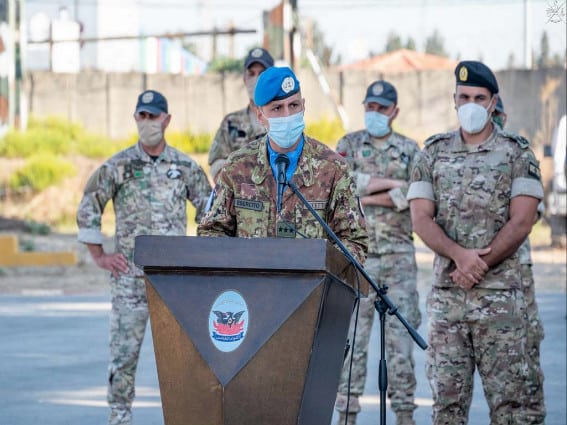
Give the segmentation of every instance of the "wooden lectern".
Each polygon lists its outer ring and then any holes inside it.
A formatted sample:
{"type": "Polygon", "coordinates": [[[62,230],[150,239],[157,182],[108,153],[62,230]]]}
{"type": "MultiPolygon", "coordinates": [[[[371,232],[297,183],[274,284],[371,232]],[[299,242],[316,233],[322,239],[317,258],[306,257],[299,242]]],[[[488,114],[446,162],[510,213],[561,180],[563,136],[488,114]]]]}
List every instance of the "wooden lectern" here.
{"type": "Polygon", "coordinates": [[[355,269],[338,249],[323,239],[232,238],[226,237],[213,238],[170,236],[137,236],[135,248],[135,263],[144,269],[151,324],[165,425],[326,425],[330,423],[345,351],[345,345],[356,293],[353,287],[365,285],[360,292],[367,293],[367,282],[357,280],[355,269]]]}

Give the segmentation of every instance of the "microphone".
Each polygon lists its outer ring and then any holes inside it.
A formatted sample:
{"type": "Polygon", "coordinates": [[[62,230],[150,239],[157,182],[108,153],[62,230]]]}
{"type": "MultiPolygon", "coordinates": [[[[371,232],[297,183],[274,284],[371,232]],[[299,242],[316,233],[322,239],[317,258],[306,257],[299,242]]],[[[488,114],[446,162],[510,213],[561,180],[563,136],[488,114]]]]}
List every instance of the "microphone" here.
{"type": "Polygon", "coordinates": [[[286,178],[287,169],[290,162],[288,157],[284,154],[279,154],[275,160],[276,169],[277,189],[277,213],[279,214],[281,210],[281,207],[284,190],[287,183],[286,178]]]}

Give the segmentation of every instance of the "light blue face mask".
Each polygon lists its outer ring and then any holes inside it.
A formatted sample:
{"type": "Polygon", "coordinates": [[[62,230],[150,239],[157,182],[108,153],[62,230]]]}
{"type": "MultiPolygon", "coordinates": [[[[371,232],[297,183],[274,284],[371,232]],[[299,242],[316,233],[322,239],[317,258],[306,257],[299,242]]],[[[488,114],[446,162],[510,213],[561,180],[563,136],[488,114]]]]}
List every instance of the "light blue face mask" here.
{"type": "Polygon", "coordinates": [[[282,117],[268,118],[269,126],[268,137],[272,140],[281,148],[287,149],[294,145],[302,134],[305,127],[303,111],[289,116],[282,117]]]}
{"type": "Polygon", "coordinates": [[[390,128],[389,123],[390,117],[375,111],[365,111],[365,125],[368,132],[373,136],[378,137],[382,137],[386,135],[390,132],[390,128]]]}

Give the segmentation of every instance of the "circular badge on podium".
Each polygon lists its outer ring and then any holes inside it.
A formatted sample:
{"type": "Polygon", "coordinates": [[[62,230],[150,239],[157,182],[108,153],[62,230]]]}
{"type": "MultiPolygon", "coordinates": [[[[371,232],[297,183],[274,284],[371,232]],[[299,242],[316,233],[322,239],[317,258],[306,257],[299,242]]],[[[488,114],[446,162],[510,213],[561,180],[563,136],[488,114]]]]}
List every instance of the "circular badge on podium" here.
{"type": "Polygon", "coordinates": [[[223,352],[231,352],[237,349],[243,341],[247,333],[249,320],[248,315],[248,308],[245,300],[239,293],[233,290],[229,290],[223,292],[217,297],[212,306],[209,315],[209,334],[212,342],[217,349],[223,352]]]}

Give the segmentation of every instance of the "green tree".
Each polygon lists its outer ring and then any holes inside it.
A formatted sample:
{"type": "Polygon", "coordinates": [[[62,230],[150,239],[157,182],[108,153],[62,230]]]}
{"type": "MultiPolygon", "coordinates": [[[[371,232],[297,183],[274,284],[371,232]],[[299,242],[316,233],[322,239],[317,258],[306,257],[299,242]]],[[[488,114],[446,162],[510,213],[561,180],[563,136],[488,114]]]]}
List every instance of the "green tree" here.
{"type": "Polygon", "coordinates": [[[387,42],[386,40],[385,52],[390,52],[401,49],[403,46],[402,40],[400,36],[396,33],[392,31],[388,35],[387,42]]]}
{"type": "Polygon", "coordinates": [[[540,53],[537,58],[536,63],[538,68],[542,68],[549,67],[551,64],[550,56],[550,52],[548,36],[546,31],[544,31],[541,38],[540,43],[540,53]]]}
{"type": "Polygon", "coordinates": [[[333,61],[333,48],[327,45],[326,41],[325,41],[323,32],[320,29],[317,22],[314,21],[312,24],[312,41],[313,45],[312,48],[315,55],[317,56],[324,66],[330,66],[334,61],[335,65],[339,60],[340,62],[340,57],[339,57],[333,61]]]}
{"type": "Polygon", "coordinates": [[[416,44],[415,40],[411,37],[408,37],[407,42],[406,40],[405,48],[409,50],[416,50],[416,44]]]}
{"type": "Polygon", "coordinates": [[[437,29],[435,29],[432,35],[426,38],[425,52],[427,53],[445,57],[448,57],[448,53],[445,51],[444,44],[444,40],[443,38],[437,29]]]}

